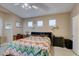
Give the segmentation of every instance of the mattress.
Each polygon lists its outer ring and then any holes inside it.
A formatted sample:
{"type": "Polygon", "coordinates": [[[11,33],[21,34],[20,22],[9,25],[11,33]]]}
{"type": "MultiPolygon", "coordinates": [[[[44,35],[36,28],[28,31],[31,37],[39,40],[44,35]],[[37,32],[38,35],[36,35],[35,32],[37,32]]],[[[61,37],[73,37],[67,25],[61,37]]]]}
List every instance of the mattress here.
{"type": "Polygon", "coordinates": [[[13,43],[8,43],[8,45],[6,51],[5,50],[4,55],[8,55],[17,56],[50,56],[51,54],[51,43],[49,38],[47,37],[39,37],[35,36],[32,36],[22,39],[11,42],[13,43]]]}

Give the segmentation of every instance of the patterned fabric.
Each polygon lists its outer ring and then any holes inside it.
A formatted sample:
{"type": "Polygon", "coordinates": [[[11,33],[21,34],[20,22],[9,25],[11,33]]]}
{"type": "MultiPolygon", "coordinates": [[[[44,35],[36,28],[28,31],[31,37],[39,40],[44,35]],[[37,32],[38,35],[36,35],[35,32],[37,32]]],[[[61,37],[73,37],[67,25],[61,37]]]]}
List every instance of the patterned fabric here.
{"type": "Polygon", "coordinates": [[[13,42],[8,44],[7,51],[6,49],[5,55],[10,54],[14,55],[15,56],[49,56],[50,54],[50,44],[48,47],[48,43],[44,41],[45,42],[41,41],[43,42],[38,41],[40,42],[34,41],[32,39],[30,40],[26,38],[27,39],[22,39],[17,41],[13,41],[13,42]]]}

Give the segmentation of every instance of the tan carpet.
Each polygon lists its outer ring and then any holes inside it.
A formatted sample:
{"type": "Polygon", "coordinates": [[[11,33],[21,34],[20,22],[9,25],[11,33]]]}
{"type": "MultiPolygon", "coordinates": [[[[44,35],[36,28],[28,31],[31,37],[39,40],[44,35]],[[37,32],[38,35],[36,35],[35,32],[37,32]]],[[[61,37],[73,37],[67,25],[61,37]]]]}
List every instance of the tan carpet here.
{"type": "Polygon", "coordinates": [[[58,47],[54,47],[54,50],[55,56],[76,56],[73,52],[72,50],[64,48],[58,47]]]}

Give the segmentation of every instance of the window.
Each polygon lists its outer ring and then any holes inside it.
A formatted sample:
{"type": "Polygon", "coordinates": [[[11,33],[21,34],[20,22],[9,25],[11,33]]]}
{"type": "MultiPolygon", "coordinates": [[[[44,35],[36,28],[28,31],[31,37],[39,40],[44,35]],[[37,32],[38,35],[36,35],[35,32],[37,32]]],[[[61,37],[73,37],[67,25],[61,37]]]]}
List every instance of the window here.
{"type": "Polygon", "coordinates": [[[11,29],[11,24],[6,24],[5,28],[7,29],[11,29]]]}
{"type": "Polygon", "coordinates": [[[42,27],[43,25],[43,21],[37,21],[37,25],[38,27],[42,27]]]}
{"type": "Polygon", "coordinates": [[[29,21],[28,23],[28,27],[33,27],[33,25],[32,21],[29,21]]]}
{"type": "Polygon", "coordinates": [[[56,25],[56,20],[49,20],[49,26],[51,26],[55,27],[56,25]]]}
{"type": "Polygon", "coordinates": [[[21,23],[20,22],[16,22],[16,26],[17,28],[21,27],[21,23]]]}

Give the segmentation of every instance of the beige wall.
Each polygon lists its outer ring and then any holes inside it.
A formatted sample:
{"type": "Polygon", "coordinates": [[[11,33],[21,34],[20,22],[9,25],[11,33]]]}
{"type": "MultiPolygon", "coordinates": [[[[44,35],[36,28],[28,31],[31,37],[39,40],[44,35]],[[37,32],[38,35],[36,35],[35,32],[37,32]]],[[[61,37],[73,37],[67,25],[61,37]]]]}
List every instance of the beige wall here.
{"type": "Polygon", "coordinates": [[[72,11],[71,12],[71,16],[75,16],[79,14],[79,2],[77,5],[76,3],[72,11]]]}
{"type": "Polygon", "coordinates": [[[53,32],[53,34],[55,34],[57,36],[62,36],[66,38],[71,39],[71,24],[70,13],[63,13],[61,14],[57,14],[45,16],[37,17],[26,19],[25,19],[23,24],[24,24],[23,32],[26,33],[24,32],[31,31],[38,31],[49,32],[53,32]],[[52,31],[50,27],[48,25],[48,20],[51,19],[56,19],[57,23],[57,27],[58,25],[59,27],[60,28],[52,31]],[[36,27],[36,24],[37,20],[43,20],[44,24],[45,25],[41,28],[36,27]],[[28,28],[27,25],[28,20],[29,21],[33,21],[34,25],[33,23],[34,28],[28,28]]]}
{"type": "Polygon", "coordinates": [[[23,22],[22,19],[14,15],[12,15],[13,25],[13,33],[14,35],[19,34],[23,34],[23,22]],[[22,26],[22,27],[16,27],[16,22],[20,22],[22,26]]]}
{"type": "Polygon", "coordinates": [[[16,28],[16,21],[21,22],[22,25],[22,21],[21,18],[11,13],[10,14],[6,13],[0,11],[0,17],[1,17],[3,21],[2,25],[3,23],[2,31],[2,35],[1,35],[3,42],[6,42],[7,41],[6,37],[7,39],[7,35],[10,35],[9,29],[7,33],[7,30],[5,28],[6,25],[9,24],[10,24],[12,28],[11,31],[12,31],[11,34],[12,36],[18,34],[18,33],[22,34],[23,32],[23,28],[22,27],[20,28],[16,28]]]}

